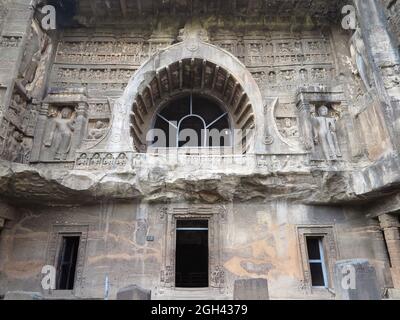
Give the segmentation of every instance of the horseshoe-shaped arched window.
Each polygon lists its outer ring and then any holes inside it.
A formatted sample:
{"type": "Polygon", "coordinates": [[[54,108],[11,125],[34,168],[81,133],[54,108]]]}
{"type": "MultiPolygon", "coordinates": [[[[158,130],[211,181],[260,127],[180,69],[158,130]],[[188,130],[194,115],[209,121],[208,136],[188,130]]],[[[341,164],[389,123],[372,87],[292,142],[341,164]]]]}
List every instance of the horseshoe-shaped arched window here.
{"type": "Polygon", "coordinates": [[[154,125],[153,141],[151,143],[152,147],[162,148],[163,147],[169,148],[200,147],[229,147],[233,146],[231,127],[228,112],[223,109],[219,104],[206,97],[195,94],[190,94],[178,97],[171,100],[157,113],[154,125]]]}

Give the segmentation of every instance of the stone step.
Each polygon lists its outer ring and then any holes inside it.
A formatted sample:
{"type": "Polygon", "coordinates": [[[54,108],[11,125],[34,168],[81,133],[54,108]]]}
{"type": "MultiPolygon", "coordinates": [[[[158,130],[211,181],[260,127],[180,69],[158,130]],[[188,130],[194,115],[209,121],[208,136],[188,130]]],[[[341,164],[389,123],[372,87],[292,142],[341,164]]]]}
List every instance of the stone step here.
{"type": "Polygon", "coordinates": [[[220,290],[206,289],[164,289],[160,292],[156,293],[152,295],[152,300],[231,300],[233,297],[226,294],[222,294],[218,291],[220,290]]]}

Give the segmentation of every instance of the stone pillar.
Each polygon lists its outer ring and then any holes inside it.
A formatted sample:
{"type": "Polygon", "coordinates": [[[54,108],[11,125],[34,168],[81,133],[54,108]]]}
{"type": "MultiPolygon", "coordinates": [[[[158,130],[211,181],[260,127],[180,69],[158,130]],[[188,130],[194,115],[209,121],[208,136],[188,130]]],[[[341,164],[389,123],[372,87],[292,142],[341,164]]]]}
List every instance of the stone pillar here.
{"type": "Polygon", "coordinates": [[[334,270],[334,278],[336,297],[339,300],[381,300],[381,291],[379,288],[375,267],[371,266],[368,260],[358,259],[353,260],[345,260],[336,262],[334,270]]]}
{"type": "Polygon", "coordinates": [[[31,158],[31,162],[36,162],[40,161],[40,157],[43,139],[43,138],[45,131],[48,118],[49,104],[44,103],[41,108],[39,114],[37,121],[34,137],[33,148],[32,147],[31,158]]]}
{"type": "Polygon", "coordinates": [[[400,289],[400,224],[398,216],[393,215],[389,214],[385,214],[381,216],[380,215],[379,220],[384,234],[391,263],[392,266],[391,271],[394,288],[400,289]]]}
{"type": "Polygon", "coordinates": [[[84,137],[87,130],[88,120],[88,104],[86,103],[80,102],[76,110],[76,118],[74,136],[73,134],[71,149],[72,150],[71,155],[71,159],[72,161],[75,157],[75,152],[79,147],[84,137]]]}
{"type": "Polygon", "coordinates": [[[307,151],[312,152],[314,151],[314,145],[312,127],[311,120],[311,108],[309,102],[305,100],[305,99],[302,94],[299,94],[298,102],[297,104],[297,108],[299,111],[300,127],[300,131],[302,139],[302,141],[307,151]]]}

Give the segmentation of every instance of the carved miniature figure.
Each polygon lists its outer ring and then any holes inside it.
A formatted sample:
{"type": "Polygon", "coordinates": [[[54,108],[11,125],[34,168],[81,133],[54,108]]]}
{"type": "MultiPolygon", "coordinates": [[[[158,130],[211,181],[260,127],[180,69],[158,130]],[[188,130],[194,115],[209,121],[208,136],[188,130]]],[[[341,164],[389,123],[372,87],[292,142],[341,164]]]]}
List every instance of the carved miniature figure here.
{"type": "Polygon", "coordinates": [[[288,118],[285,118],[283,123],[284,125],[282,129],[281,128],[283,136],[287,137],[288,138],[292,138],[298,136],[298,130],[295,123],[292,122],[292,119],[288,118]]]}
{"type": "Polygon", "coordinates": [[[90,162],[90,165],[94,167],[97,167],[101,165],[101,159],[100,154],[96,153],[92,158],[90,162]]]}
{"type": "Polygon", "coordinates": [[[123,153],[121,153],[116,160],[116,162],[115,162],[117,166],[124,167],[127,163],[127,158],[125,154],[123,153]]]}
{"type": "Polygon", "coordinates": [[[110,168],[113,166],[114,159],[112,155],[113,154],[107,154],[103,161],[103,167],[110,168]]]}
{"type": "Polygon", "coordinates": [[[77,167],[84,167],[88,165],[88,159],[87,154],[83,154],[78,158],[76,163],[77,167]]]}
{"type": "Polygon", "coordinates": [[[325,159],[330,160],[336,160],[342,156],[339,145],[337,137],[336,128],[336,120],[329,116],[329,109],[325,106],[321,106],[318,110],[318,116],[313,118],[313,129],[314,141],[315,145],[320,145],[325,159]]]}

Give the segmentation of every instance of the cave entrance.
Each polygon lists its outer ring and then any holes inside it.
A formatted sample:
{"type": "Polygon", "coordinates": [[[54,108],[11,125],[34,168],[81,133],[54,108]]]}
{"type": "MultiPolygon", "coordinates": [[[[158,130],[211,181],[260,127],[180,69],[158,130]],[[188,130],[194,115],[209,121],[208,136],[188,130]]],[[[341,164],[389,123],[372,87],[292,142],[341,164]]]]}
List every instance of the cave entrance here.
{"type": "Polygon", "coordinates": [[[209,287],[209,224],[208,220],[177,220],[176,239],[176,288],[204,288],[209,287]]]}

